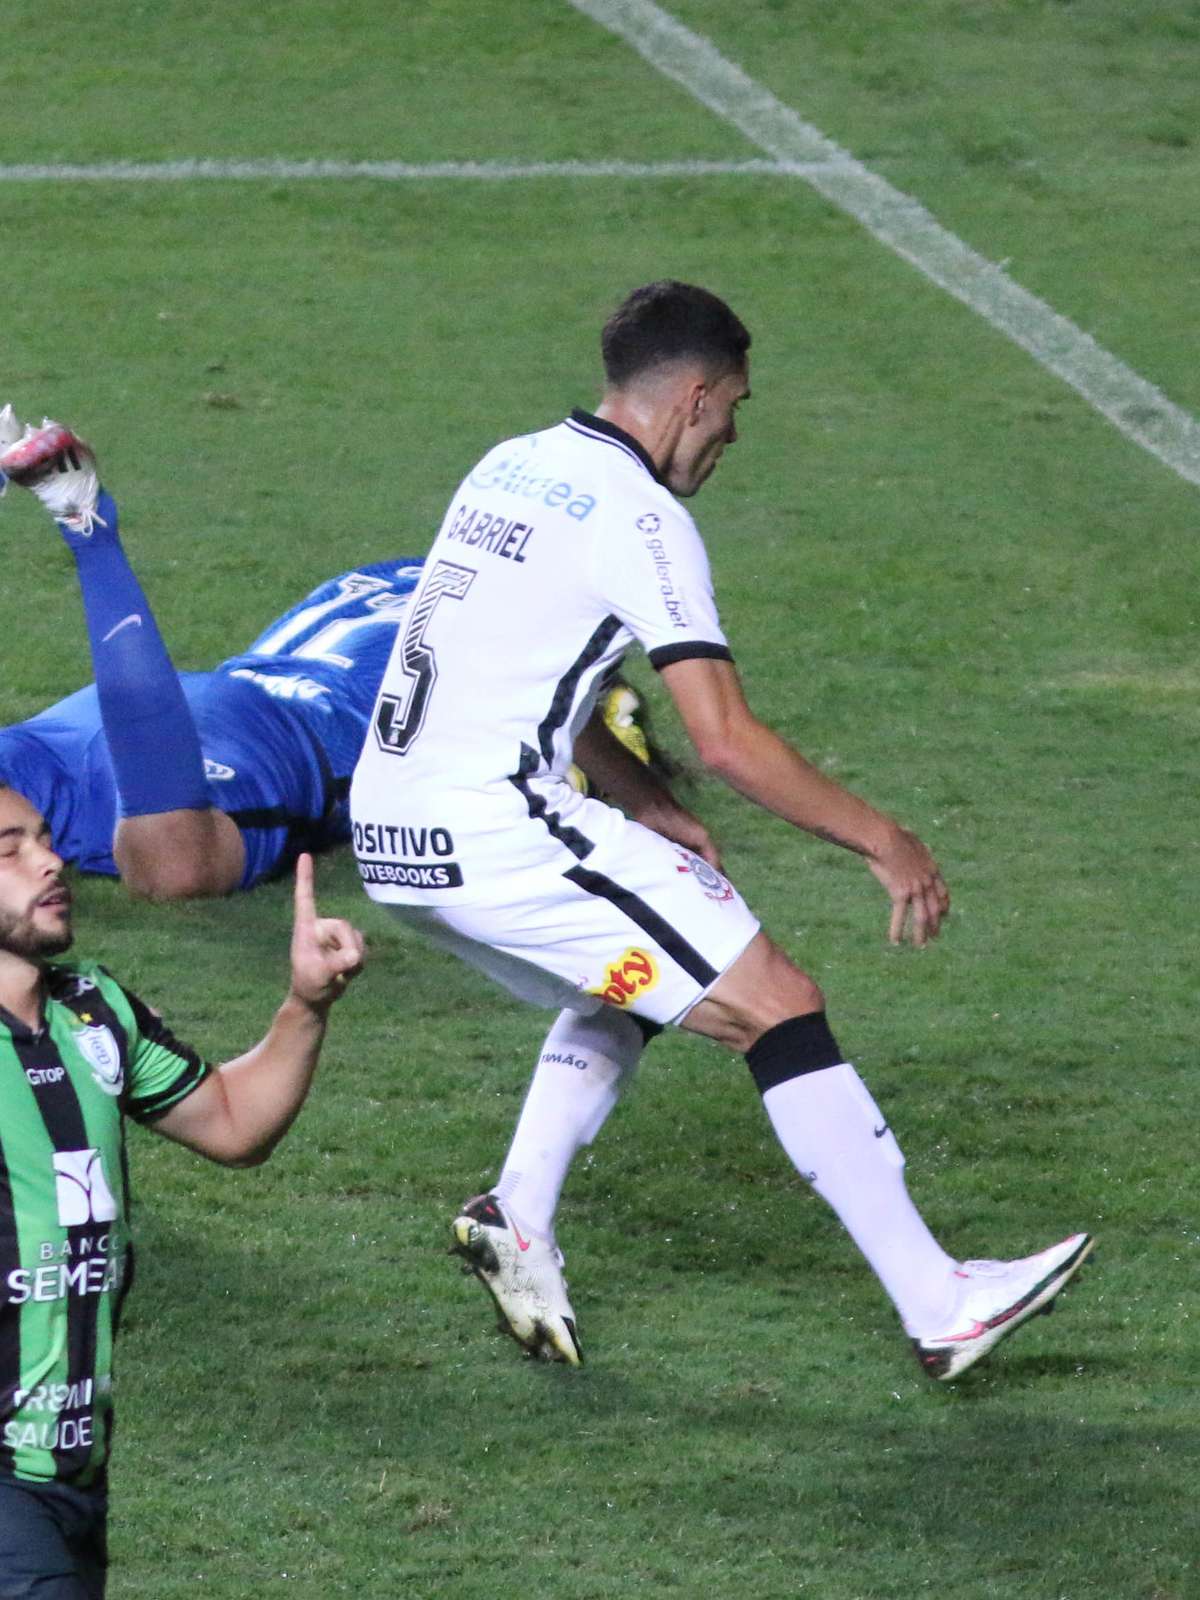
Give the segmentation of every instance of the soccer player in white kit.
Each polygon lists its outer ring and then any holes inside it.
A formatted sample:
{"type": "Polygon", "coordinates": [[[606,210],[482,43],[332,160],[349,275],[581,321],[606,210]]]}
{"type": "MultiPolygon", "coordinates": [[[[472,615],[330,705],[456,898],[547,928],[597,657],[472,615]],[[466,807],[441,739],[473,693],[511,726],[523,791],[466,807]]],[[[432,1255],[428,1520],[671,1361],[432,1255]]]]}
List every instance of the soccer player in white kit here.
{"type": "Polygon", "coordinates": [[[743,1052],[785,1153],[836,1212],[890,1296],[925,1370],[939,1380],[957,1376],[1057,1294],[1093,1247],[1084,1233],[1018,1262],[958,1262],[938,1245],[907,1194],[902,1153],[885,1117],[833,1038],[820,989],[768,936],[725,876],[704,826],[606,731],[594,707],[635,642],[658,670],[704,767],[783,820],[861,855],[891,898],[890,939],[936,937],[950,901],[936,862],[917,837],[828,778],[750,712],[717,613],[705,549],[685,506],[736,438],[735,409],[749,397],[748,332],[722,300],[698,287],[667,280],[633,291],[608,321],[601,339],[607,385],[598,411],[498,445],[468,474],[451,501],[387,668],[351,791],[354,846],[367,893],[429,937],[533,1003],[563,1007],[546,1040],[502,1171],[492,1191],[467,1203],[453,1225],[456,1246],[494,1298],[508,1329],[529,1353],[578,1365],[582,1351],[554,1234],[554,1210],[572,1157],[598,1133],[650,1036],[673,1023],[743,1052]],[[622,809],[575,792],[566,775],[575,758],[622,809]]]}

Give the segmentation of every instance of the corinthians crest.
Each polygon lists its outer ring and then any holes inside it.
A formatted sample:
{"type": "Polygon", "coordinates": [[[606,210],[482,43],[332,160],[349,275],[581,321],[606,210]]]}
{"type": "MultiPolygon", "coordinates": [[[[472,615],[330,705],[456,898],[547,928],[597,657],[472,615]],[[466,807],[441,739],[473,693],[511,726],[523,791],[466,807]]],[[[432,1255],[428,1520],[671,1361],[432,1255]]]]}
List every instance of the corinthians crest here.
{"type": "Polygon", "coordinates": [[[717,903],[727,902],[733,898],[734,890],[728,880],[718,871],[700,857],[677,845],[676,852],[685,863],[675,869],[682,873],[691,873],[697,880],[706,897],[717,903]]]}
{"type": "Polygon", "coordinates": [[[120,1049],[112,1031],[105,1025],[90,1025],[77,1030],[72,1037],[75,1046],[91,1067],[94,1081],[103,1091],[114,1096],[119,1095],[124,1087],[124,1072],[120,1049]]]}

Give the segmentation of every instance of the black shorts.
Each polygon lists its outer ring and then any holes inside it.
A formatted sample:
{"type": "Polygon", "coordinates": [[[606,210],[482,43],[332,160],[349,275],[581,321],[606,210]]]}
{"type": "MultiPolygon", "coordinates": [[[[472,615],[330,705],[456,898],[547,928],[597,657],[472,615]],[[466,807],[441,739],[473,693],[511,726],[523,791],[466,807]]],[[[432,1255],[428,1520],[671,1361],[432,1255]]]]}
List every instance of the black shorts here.
{"type": "Polygon", "coordinates": [[[0,1600],[103,1600],[107,1567],[106,1525],[108,1496],[100,1489],[79,1490],[64,1484],[30,1482],[0,1476],[0,1600]]]}

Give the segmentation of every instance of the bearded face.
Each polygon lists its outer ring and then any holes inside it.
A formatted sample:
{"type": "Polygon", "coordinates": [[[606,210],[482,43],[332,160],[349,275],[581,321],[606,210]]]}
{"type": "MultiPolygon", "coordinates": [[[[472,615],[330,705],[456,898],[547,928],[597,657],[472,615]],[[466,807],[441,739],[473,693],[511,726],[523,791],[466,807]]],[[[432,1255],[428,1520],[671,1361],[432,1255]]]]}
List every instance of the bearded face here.
{"type": "Polygon", "coordinates": [[[0,952],[35,962],[63,953],[72,943],[71,891],[62,880],[63,863],[50,847],[49,832],[42,818],[24,798],[11,789],[0,787],[0,952]]]}

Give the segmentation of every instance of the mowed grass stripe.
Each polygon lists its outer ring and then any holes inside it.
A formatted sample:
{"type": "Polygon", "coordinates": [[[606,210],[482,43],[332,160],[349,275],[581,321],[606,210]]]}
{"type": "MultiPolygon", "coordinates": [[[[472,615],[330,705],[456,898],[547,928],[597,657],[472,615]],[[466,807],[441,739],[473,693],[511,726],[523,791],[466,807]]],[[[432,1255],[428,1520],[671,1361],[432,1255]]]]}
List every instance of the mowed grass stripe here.
{"type": "Polygon", "coordinates": [[[151,183],[226,180],[244,181],[283,180],[471,181],[517,181],[542,178],[565,179],[607,178],[630,179],[692,178],[708,176],[806,176],[804,168],[796,163],[754,158],[740,161],[693,160],[635,163],[622,161],[460,162],[409,163],[397,160],[346,161],[338,160],[220,160],[199,158],[155,163],[103,162],[80,164],[0,164],[0,183],[89,182],[151,183]]]}
{"type": "Polygon", "coordinates": [[[573,7],[628,43],[640,56],[775,159],[784,162],[834,206],[852,216],[879,241],[988,322],[1070,386],[1126,436],[1191,483],[1200,484],[1200,423],[1068,320],[1010,278],[1000,264],[986,260],[938,222],[918,201],[892,187],[726,58],[711,44],[649,0],[568,0],[573,7]]]}

